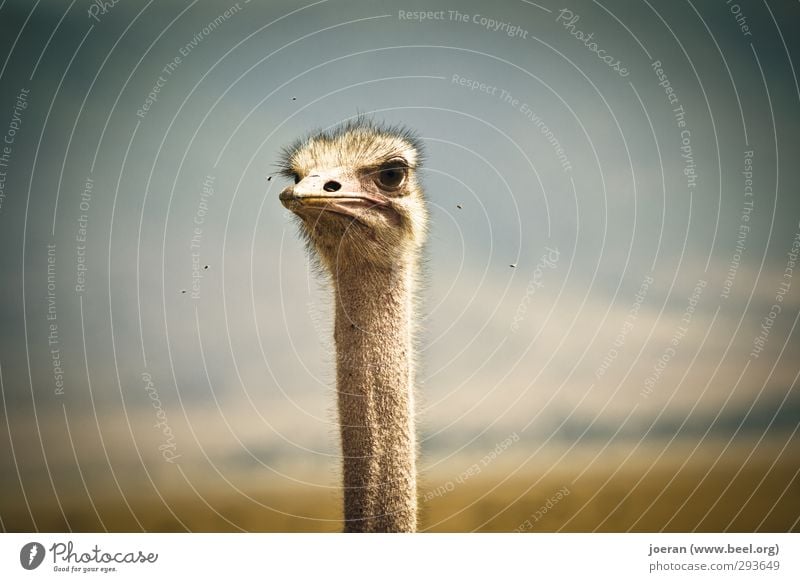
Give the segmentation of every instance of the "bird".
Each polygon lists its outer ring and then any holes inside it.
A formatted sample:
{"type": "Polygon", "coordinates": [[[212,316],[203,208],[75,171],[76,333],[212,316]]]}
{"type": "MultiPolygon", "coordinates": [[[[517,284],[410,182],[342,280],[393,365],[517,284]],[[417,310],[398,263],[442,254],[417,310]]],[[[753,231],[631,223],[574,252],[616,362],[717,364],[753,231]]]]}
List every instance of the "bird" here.
{"type": "Polygon", "coordinates": [[[279,193],[280,203],[293,213],[313,261],[331,284],[334,297],[334,331],[337,407],[342,456],[344,532],[415,532],[417,527],[416,459],[417,455],[414,408],[416,305],[420,259],[428,226],[428,210],[419,176],[423,155],[421,140],[411,130],[361,116],[332,128],[312,133],[282,150],[280,174],[294,181],[279,193]]]}

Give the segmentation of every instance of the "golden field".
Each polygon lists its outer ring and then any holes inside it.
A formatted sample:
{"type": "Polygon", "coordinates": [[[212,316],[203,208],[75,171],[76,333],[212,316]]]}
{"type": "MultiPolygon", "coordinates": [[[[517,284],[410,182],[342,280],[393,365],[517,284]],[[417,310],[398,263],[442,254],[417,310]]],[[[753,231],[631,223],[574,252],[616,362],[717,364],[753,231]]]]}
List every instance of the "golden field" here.
{"type": "MultiPolygon", "coordinates": [[[[778,447],[751,447],[719,446],[684,455],[673,452],[659,457],[651,451],[625,451],[556,455],[547,463],[508,456],[470,473],[475,460],[460,457],[426,470],[420,481],[420,530],[434,532],[565,531],[569,532],[686,531],[800,531],[800,481],[798,477],[798,447],[790,440],[778,447]]],[[[331,473],[325,486],[309,485],[280,486],[269,482],[258,488],[252,475],[224,487],[187,478],[181,487],[174,481],[156,489],[136,486],[135,491],[86,495],[63,495],[42,503],[46,496],[28,494],[33,520],[21,498],[13,505],[3,502],[2,518],[5,531],[206,531],[335,532],[341,527],[337,480],[331,473]]]]}

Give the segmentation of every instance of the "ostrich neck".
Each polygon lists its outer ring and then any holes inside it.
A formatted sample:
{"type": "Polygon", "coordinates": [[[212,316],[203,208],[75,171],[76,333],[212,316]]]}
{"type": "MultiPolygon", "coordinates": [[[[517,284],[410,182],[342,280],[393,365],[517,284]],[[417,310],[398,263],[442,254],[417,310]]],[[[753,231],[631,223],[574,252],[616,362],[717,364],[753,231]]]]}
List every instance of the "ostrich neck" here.
{"type": "Polygon", "coordinates": [[[335,339],[337,358],[337,393],[343,458],[345,531],[414,531],[416,527],[416,504],[415,447],[413,408],[412,310],[413,306],[414,263],[409,262],[390,269],[365,268],[356,266],[339,268],[334,278],[336,290],[335,339]]]}

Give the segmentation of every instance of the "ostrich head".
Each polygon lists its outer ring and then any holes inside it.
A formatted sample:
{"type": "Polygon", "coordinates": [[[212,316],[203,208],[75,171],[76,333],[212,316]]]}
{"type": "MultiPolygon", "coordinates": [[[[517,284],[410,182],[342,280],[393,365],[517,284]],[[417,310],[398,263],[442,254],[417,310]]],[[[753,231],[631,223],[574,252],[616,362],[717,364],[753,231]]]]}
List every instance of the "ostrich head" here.
{"type": "Polygon", "coordinates": [[[416,177],[421,155],[419,142],[408,130],[385,126],[361,118],[330,131],[324,131],[300,140],[284,151],[281,173],[295,182],[280,193],[280,201],[300,219],[302,232],[324,265],[334,273],[343,265],[367,267],[390,267],[415,254],[423,243],[427,219],[422,190],[416,177]]]}

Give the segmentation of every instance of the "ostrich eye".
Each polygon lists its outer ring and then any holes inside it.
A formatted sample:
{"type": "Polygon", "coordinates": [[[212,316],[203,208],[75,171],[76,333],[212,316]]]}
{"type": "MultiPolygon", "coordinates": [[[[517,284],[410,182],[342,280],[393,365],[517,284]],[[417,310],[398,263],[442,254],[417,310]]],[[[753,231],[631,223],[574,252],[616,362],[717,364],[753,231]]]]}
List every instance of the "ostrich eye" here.
{"type": "Polygon", "coordinates": [[[295,184],[299,183],[301,180],[301,179],[298,173],[293,173],[292,177],[295,184]]]}
{"type": "Polygon", "coordinates": [[[376,181],[381,188],[388,190],[394,190],[399,188],[404,183],[407,174],[407,170],[403,165],[394,164],[385,167],[379,170],[376,175],[376,181]]]}

